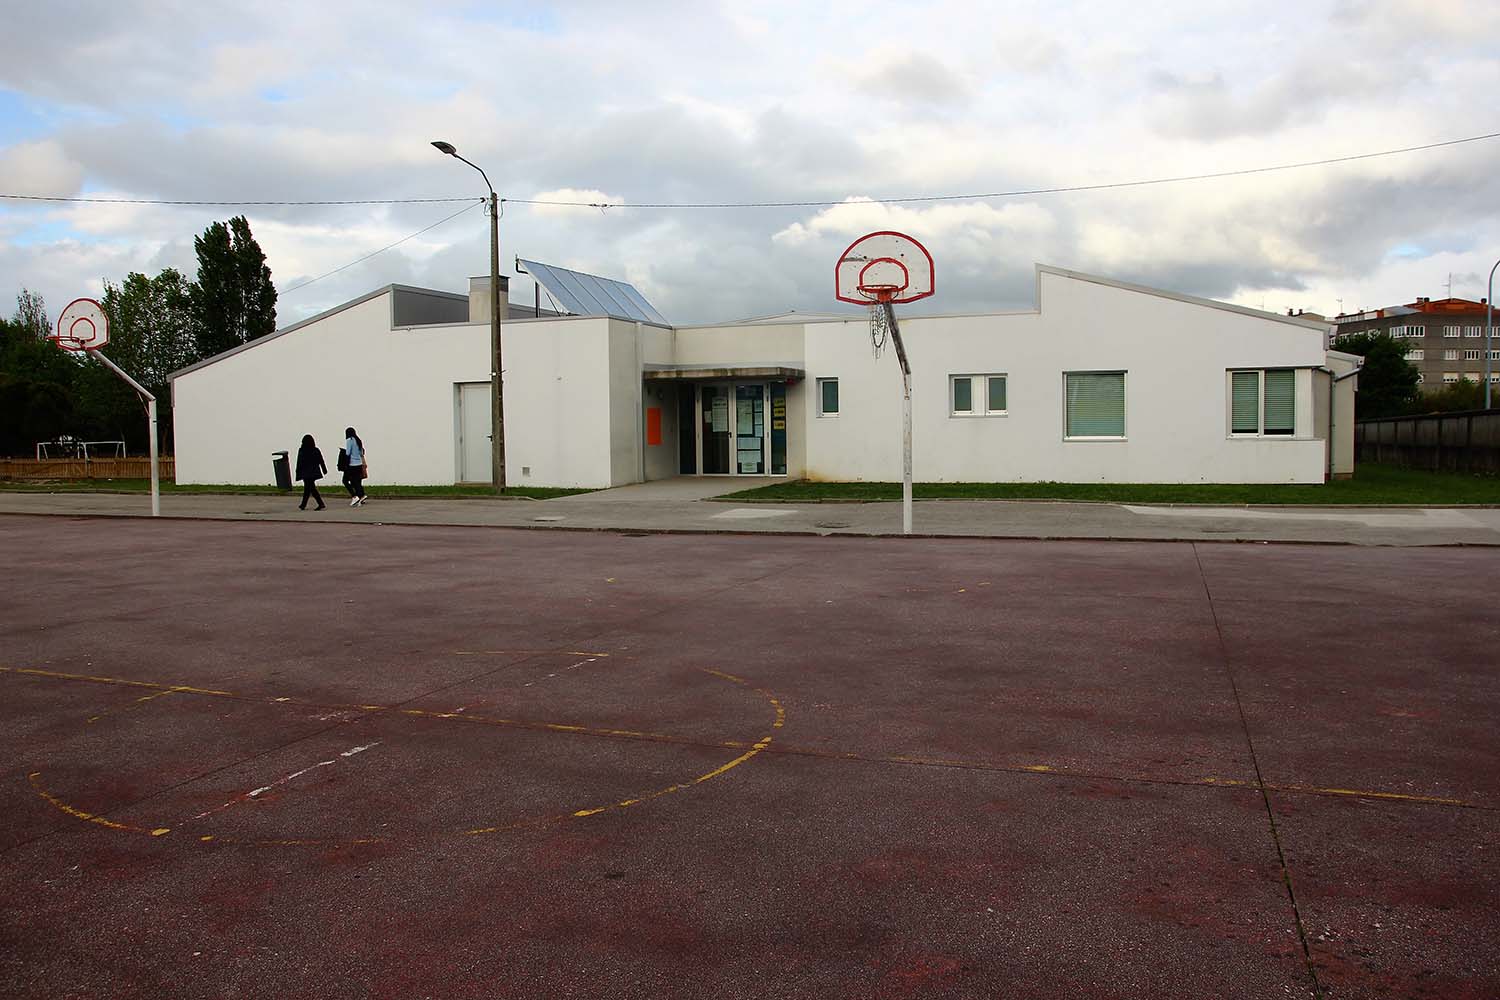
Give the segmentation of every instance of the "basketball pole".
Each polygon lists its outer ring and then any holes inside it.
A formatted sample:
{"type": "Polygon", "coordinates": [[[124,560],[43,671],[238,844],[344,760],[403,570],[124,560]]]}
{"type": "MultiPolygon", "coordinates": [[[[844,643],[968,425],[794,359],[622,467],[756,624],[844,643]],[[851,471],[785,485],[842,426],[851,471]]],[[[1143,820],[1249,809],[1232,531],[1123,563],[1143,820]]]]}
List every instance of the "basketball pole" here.
{"type": "Polygon", "coordinates": [[[151,493],[151,512],[153,517],[160,517],[157,423],[157,398],[137,382],[121,368],[111,361],[97,349],[85,350],[89,356],[97,359],[121,379],[142,398],[146,405],[149,430],[149,446],[151,493]]]}
{"type": "Polygon", "coordinates": [[[903,385],[903,443],[902,530],[905,535],[912,534],[912,429],[911,371],[892,304],[884,301],[880,306],[884,311],[902,373],[903,385]]]}

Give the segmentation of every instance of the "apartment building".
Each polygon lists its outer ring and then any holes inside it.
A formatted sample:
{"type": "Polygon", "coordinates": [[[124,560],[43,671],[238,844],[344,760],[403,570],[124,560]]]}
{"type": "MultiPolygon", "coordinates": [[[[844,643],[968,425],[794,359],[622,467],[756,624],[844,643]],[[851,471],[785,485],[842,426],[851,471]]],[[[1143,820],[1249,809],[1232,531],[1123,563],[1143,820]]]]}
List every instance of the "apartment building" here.
{"type": "Polygon", "coordinates": [[[1491,383],[1500,384],[1500,329],[1496,333],[1493,344],[1486,345],[1487,302],[1452,297],[1436,300],[1421,296],[1411,303],[1333,317],[1329,322],[1335,323],[1335,337],[1366,332],[1387,332],[1406,347],[1406,359],[1418,370],[1421,389],[1429,390],[1457,382],[1463,377],[1480,384],[1485,377],[1487,351],[1491,383]]]}

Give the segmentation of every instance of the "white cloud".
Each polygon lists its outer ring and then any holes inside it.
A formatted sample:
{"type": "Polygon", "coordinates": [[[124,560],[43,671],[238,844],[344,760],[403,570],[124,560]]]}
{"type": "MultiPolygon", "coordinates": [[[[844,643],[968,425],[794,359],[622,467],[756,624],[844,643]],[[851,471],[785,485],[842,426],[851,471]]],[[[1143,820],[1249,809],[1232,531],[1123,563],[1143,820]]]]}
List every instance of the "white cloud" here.
{"type": "Polygon", "coordinates": [[[47,196],[71,194],[77,190],[86,174],[83,165],[70,158],[60,144],[52,139],[32,142],[25,142],[0,150],[0,191],[12,194],[47,196]]]}
{"type": "MultiPolygon", "coordinates": [[[[831,306],[831,256],[863,229],[894,227],[924,239],[945,278],[932,307],[955,312],[1027,303],[1036,259],[1195,292],[1332,311],[1336,298],[1399,301],[1437,292],[1451,266],[1474,272],[1500,237],[1500,186],[1491,167],[1500,143],[1225,181],[975,202],[899,205],[879,201],[907,195],[1026,189],[1271,165],[1483,132],[1475,114],[1500,87],[1492,39],[1500,27],[1500,6],[1478,0],[1393,0],[1207,8],[1190,0],[1133,7],[1128,18],[1094,1],[1006,8],[943,0],[922,7],[878,1],[812,6],[791,0],[691,5],[643,0],[623,19],[602,3],[570,4],[524,16],[441,4],[416,15],[398,0],[313,4],[276,0],[228,9],[174,0],[96,4],[83,19],[56,4],[24,4],[7,14],[10,37],[55,39],[56,45],[9,47],[0,82],[25,105],[0,104],[0,192],[160,198],[319,200],[483,195],[481,179],[427,145],[444,138],[485,169],[503,196],[591,202],[838,202],[834,208],[599,210],[508,205],[501,250],[630,279],[680,321],[831,306]],[[876,44],[850,40],[864,26],[878,27],[876,44]]],[[[459,205],[251,207],[45,206],[0,202],[0,298],[32,286],[58,302],[131,271],[192,265],[192,238],[213,220],[247,213],[282,287],[338,267],[441,219],[459,205]]],[[[394,279],[456,290],[488,265],[488,227],[477,211],[285,298],[281,318],[295,319],[394,279]]]]}

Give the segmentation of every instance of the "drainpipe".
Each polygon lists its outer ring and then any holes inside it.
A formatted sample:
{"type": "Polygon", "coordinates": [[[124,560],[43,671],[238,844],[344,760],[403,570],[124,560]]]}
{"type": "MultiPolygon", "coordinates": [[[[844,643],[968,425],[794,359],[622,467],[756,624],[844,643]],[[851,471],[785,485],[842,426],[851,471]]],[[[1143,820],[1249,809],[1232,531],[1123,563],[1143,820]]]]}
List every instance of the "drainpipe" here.
{"type": "Polygon", "coordinates": [[[1327,449],[1328,456],[1327,460],[1326,481],[1332,482],[1334,475],[1335,460],[1334,456],[1335,440],[1334,432],[1335,390],[1336,383],[1340,382],[1359,373],[1360,367],[1339,376],[1326,366],[1319,366],[1313,370],[1325,373],[1329,378],[1328,426],[1327,449]]]}

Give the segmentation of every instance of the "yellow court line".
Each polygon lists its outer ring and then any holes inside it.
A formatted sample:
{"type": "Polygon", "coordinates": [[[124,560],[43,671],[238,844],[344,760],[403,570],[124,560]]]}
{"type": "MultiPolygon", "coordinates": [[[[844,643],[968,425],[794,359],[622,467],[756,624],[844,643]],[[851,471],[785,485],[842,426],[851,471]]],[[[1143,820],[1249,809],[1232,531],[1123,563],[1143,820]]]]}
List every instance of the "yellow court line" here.
{"type": "MultiPolygon", "coordinates": [[[[698,668],[702,672],[728,680],[752,690],[766,698],[776,713],[772,726],[773,733],[769,733],[760,738],[749,750],[723,765],[688,780],[611,803],[577,810],[565,817],[555,818],[585,818],[616,810],[620,810],[651,801],[676,792],[688,789],[718,777],[754,758],[770,746],[774,731],[783,727],[785,719],[785,710],[779,700],[767,690],[752,687],[742,678],[709,668],[698,668]]],[[[499,832],[516,828],[512,825],[478,828],[465,831],[469,836],[499,832]]]]}
{"type": "MultiPolygon", "coordinates": [[[[585,736],[632,739],[698,747],[748,751],[722,767],[694,779],[608,805],[577,811],[570,816],[588,816],[654,799],[713,778],[770,748],[770,734],[753,744],[738,740],[705,741],[663,733],[551,723],[371,704],[347,705],[314,703],[292,698],[243,698],[230,692],[182,685],[167,685],[119,678],[0,666],[0,672],[153,689],[156,693],[140,701],[175,692],[279,704],[293,704],[336,711],[391,712],[417,718],[429,718],[585,736]]],[[[871,763],[892,763],[1016,773],[1049,773],[1067,777],[1214,787],[1256,788],[1256,782],[1211,776],[1200,779],[1169,780],[1060,770],[1048,764],[1003,764],[981,761],[902,755],[874,755],[791,747],[780,747],[775,753],[871,763]]],[[[1290,793],[1372,799],[1469,808],[1489,808],[1463,799],[1364,789],[1265,783],[1266,790],[1290,793]]],[[[782,729],[786,712],[771,692],[752,686],[742,677],[712,668],[697,668],[702,672],[753,690],[767,699],[777,713],[771,729],[782,729]]],[[[604,657],[608,654],[570,651],[533,651],[604,657]]],[[[479,828],[465,833],[496,833],[512,827],[479,828]]]]}
{"type": "Polygon", "coordinates": [[[61,800],[45,789],[40,782],[41,772],[33,772],[28,775],[30,783],[39,796],[64,813],[79,819],[111,829],[148,834],[154,837],[165,835],[170,832],[170,828],[163,827],[149,830],[145,828],[110,820],[101,815],[90,813],[79,809],[61,800]]]}
{"type": "Polygon", "coordinates": [[[288,696],[272,697],[244,696],[232,692],[181,685],[168,685],[122,678],[0,666],[0,672],[38,676],[56,679],[151,689],[155,694],[137,700],[146,701],[168,694],[183,693],[226,698],[264,704],[289,705],[333,711],[388,712],[414,717],[450,720],[542,731],[706,745],[698,741],[669,734],[553,723],[536,722],[475,714],[399,708],[393,705],[315,702],[288,696]]]}
{"type": "Polygon", "coordinates": [[[21,668],[0,666],[0,672],[46,677],[56,679],[72,680],[151,689],[165,693],[176,692],[222,697],[237,697],[230,692],[212,689],[207,689],[181,685],[167,685],[121,678],[76,674],[44,670],[33,668],[21,668]]]}
{"type": "MultiPolygon", "coordinates": [[[[136,699],[133,705],[137,705],[178,692],[168,689],[154,692],[136,699]]],[[[89,718],[87,722],[91,724],[105,717],[132,707],[132,705],[126,705],[118,709],[105,709],[98,714],[89,718]]]]}
{"type": "MultiPolygon", "coordinates": [[[[576,734],[629,738],[703,747],[739,748],[729,743],[698,742],[687,738],[629,730],[597,728],[551,723],[534,723],[474,715],[416,709],[400,709],[383,705],[315,706],[326,709],[355,709],[370,712],[392,711],[409,716],[460,720],[467,722],[576,734]]],[[[735,759],[688,780],[603,806],[577,810],[567,814],[463,831],[469,835],[499,832],[557,820],[586,817],[639,804],[715,779],[763,752],[771,743],[773,735],[768,733],[735,759]]],[[[230,692],[179,685],[167,685],[117,678],[0,666],[0,671],[69,680],[154,689],[154,694],[138,699],[137,703],[172,693],[190,693],[275,704],[313,704],[286,697],[245,699],[230,692]]],[[[117,822],[73,807],[45,790],[40,783],[41,772],[32,772],[32,785],[39,795],[60,810],[76,818],[113,829],[160,836],[171,832],[167,826],[151,830],[117,822]]],[[[382,842],[382,838],[364,838],[339,841],[295,839],[248,841],[208,834],[198,837],[199,843],[220,843],[256,846],[327,846],[331,844],[365,844],[382,842]]],[[[774,710],[773,731],[784,727],[785,711],[779,700],[766,689],[754,688],[742,678],[709,668],[696,669],[755,691],[767,700],[774,710]]]]}
{"type": "MultiPolygon", "coordinates": [[[[1264,783],[1263,787],[1269,791],[1275,791],[1332,796],[1355,797],[1476,808],[1476,804],[1460,799],[1423,795],[1295,784],[1287,785],[1264,783]]],[[[1257,782],[1213,777],[1207,777],[1198,783],[1209,786],[1258,787],[1257,782]]]]}

